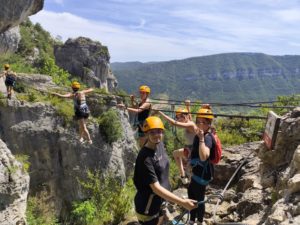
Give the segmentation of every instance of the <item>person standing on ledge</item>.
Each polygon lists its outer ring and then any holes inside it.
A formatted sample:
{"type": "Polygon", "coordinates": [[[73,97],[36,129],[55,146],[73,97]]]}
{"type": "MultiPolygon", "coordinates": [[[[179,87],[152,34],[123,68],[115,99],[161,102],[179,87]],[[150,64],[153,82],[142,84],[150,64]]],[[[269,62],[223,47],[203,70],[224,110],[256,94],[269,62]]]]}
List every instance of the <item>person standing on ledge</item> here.
{"type": "Polygon", "coordinates": [[[10,71],[10,66],[9,64],[5,64],[4,67],[4,71],[0,76],[0,78],[4,76],[5,76],[5,83],[7,91],[7,98],[10,99],[11,99],[11,97],[13,93],[13,88],[15,85],[16,77],[16,73],[11,70],[10,71]]]}
{"type": "Polygon", "coordinates": [[[80,83],[75,81],[73,81],[71,86],[73,91],[72,93],[61,94],[52,92],[51,94],[53,94],[60,97],[67,98],[72,98],[74,103],[75,119],[78,120],[79,126],[79,139],[80,143],[84,143],[85,139],[89,144],[93,143],[90,137],[89,131],[88,130],[86,126],[86,123],[90,113],[90,111],[87,104],[86,103],[86,95],[94,90],[95,89],[91,88],[85,90],[79,91],[80,87],[80,83]]]}
{"type": "Polygon", "coordinates": [[[177,196],[170,192],[169,173],[169,160],[162,141],[163,140],[164,126],[160,118],[155,116],[151,116],[146,119],[143,128],[144,133],[145,131],[146,143],[140,150],[136,160],[133,179],[137,192],[134,199],[136,215],[140,224],[143,225],[159,225],[163,220],[163,216],[161,206],[165,200],[178,204],[188,210],[191,210],[197,207],[196,201],[189,199],[184,199],[177,196]]]}
{"type": "Polygon", "coordinates": [[[120,108],[127,109],[128,112],[136,113],[137,117],[137,124],[136,124],[138,128],[139,146],[141,147],[145,144],[146,138],[145,139],[145,134],[142,129],[143,124],[145,120],[145,119],[149,117],[151,108],[151,104],[147,101],[149,101],[148,97],[149,97],[151,91],[149,87],[145,85],[143,85],[139,87],[140,99],[142,100],[138,103],[135,103],[135,100],[133,95],[129,96],[131,97],[131,103],[132,107],[127,107],[123,104],[117,104],[117,107],[120,108]]]}

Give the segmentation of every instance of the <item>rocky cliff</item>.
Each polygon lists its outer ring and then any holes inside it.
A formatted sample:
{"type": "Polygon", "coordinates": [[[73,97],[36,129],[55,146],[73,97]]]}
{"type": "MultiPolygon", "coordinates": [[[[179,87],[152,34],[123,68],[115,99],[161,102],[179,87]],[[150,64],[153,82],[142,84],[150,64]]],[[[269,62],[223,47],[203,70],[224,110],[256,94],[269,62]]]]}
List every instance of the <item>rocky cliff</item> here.
{"type": "MultiPolygon", "coordinates": [[[[223,202],[218,206],[216,200],[206,204],[205,225],[226,224],[268,225],[286,225],[291,224],[296,225],[300,225],[300,107],[282,117],[275,147],[273,151],[267,150],[263,142],[255,142],[229,147],[223,149],[223,157],[220,163],[215,166],[215,172],[214,179],[208,187],[205,195],[209,196],[217,193],[221,193],[234,173],[238,171],[236,175],[225,192],[223,202]],[[236,169],[241,166],[240,170],[236,169]]],[[[167,214],[170,220],[180,214],[177,207],[169,204],[167,214]]],[[[186,189],[182,188],[174,191],[175,194],[183,197],[187,197],[186,189]]],[[[124,222],[128,225],[133,223],[124,222]]]]}
{"type": "Polygon", "coordinates": [[[74,39],[68,39],[63,46],[56,46],[54,52],[56,60],[57,65],[66,70],[74,76],[80,77],[82,81],[90,86],[103,88],[107,90],[111,91],[115,89],[117,85],[117,81],[112,72],[110,68],[109,60],[110,60],[109,52],[107,47],[102,45],[100,42],[92,41],[90,38],[81,37],[74,39]]]}
{"type": "Polygon", "coordinates": [[[9,51],[12,52],[16,51],[20,38],[19,29],[16,27],[29,16],[35,14],[43,8],[44,0],[10,0],[8,1],[4,0],[0,0],[1,9],[0,20],[0,53],[5,53],[9,51]]]}
{"type": "Polygon", "coordinates": [[[21,38],[19,30],[19,26],[16,26],[2,33],[0,33],[0,53],[16,52],[18,48],[18,44],[21,38]]]}
{"type": "MultiPolygon", "coordinates": [[[[246,162],[230,185],[224,196],[224,200],[218,208],[215,201],[206,205],[206,223],[212,225],[214,220],[218,222],[241,222],[248,225],[281,225],[292,224],[296,225],[300,224],[300,108],[295,108],[293,111],[282,117],[275,147],[273,151],[267,150],[263,142],[246,143],[242,145],[225,148],[223,151],[223,158],[221,162],[215,166],[215,173],[214,180],[208,188],[207,195],[221,192],[236,170],[242,162],[246,162]],[[213,215],[216,210],[216,216],[213,215]]],[[[185,190],[178,190],[177,192],[182,195],[186,195],[185,190]]]]}
{"type": "MultiPolygon", "coordinates": [[[[119,116],[124,132],[123,138],[111,144],[107,143],[101,132],[101,130],[95,120],[91,119],[87,125],[94,143],[93,145],[83,144],[79,144],[77,132],[78,127],[76,122],[67,123],[60,115],[57,109],[50,104],[41,102],[32,103],[16,100],[2,100],[0,110],[0,136],[2,140],[6,142],[13,154],[17,154],[28,155],[31,164],[30,171],[30,191],[31,195],[39,196],[44,195],[46,199],[40,198],[58,215],[70,206],[71,202],[85,197],[78,182],[78,178],[85,178],[87,170],[95,171],[99,170],[103,173],[110,171],[114,173],[119,178],[124,180],[132,169],[135,155],[135,142],[126,114],[120,112],[119,116]]],[[[26,86],[30,85],[34,88],[46,91],[53,88],[57,88],[52,82],[50,77],[42,75],[34,75],[18,74],[18,82],[26,86]]],[[[109,103],[111,101],[110,97],[104,97],[93,93],[88,99],[88,103],[91,107],[92,115],[98,115],[106,111],[110,108],[109,103]]]]}
{"type": "Polygon", "coordinates": [[[26,209],[27,197],[29,189],[29,175],[25,171],[21,163],[17,161],[8,148],[4,142],[0,140],[0,224],[9,225],[24,224],[25,220],[25,213],[26,209]]]}

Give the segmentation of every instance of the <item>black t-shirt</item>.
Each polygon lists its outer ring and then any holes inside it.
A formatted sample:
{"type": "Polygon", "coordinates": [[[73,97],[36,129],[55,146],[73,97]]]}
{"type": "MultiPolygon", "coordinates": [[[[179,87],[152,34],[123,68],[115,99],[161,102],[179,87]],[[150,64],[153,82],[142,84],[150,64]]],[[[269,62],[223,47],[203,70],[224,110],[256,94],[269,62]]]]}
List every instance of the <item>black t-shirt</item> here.
{"type": "Polygon", "coordinates": [[[207,164],[207,166],[205,168],[199,165],[195,166],[192,170],[193,174],[194,174],[206,180],[210,180],[213,176],[213,166],[209,161],[209,160],[214,158],[215,142],[215,141],[213,138],[211,133],[207,132],[206,134],[205,132],[204,141],[205,145],[210,149],[210,154],[209,159],[206,160],[208,161],[201,161],[199,154],[199,137],[196,135],[194,139],[193,144],[191,155],[191,159],[199,159],[202,164],[207,164]],[[203,172],[204,169],[204,174],[203,172]],[[203,178],[202,176],[203,174],[203,178]]]}
{"type": "Polygon", "coordinates": [[[157,145],[157,150],[150,149],[144,146],[140,151],[137,157],[135,167],[133,180],[137,191],[135,198],[135,207],[137,212],[141,214],[148,215],[154,215],[159,212],[163,199],[153,193],[150,184],[157,182],[166,189],[170,190],[169,175],[169,160],[163,144],[162,142],[157,145]]]}

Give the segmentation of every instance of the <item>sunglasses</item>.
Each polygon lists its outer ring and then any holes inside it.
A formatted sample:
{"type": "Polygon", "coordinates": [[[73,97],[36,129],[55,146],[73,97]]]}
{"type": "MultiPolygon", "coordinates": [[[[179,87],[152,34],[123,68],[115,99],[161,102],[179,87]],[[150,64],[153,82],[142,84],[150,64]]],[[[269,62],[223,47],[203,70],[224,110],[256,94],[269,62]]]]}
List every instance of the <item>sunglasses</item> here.
{"type": "Polygon", "coordinates": [[[183,115],[179,115],[175,117],[177,120],[181,118],[185,118],[184,117],[183,115]]]}
{"type": "Polygon", "coordinates": [[[162,134],[163,132],[163,130],[159,129],[152,129],[154,130],[150,130],[149,133],[151,135],[162,134]]]}
{"type": "Polygon", "coordinates": [[[202,121],[201,121],[196,121],[196,124],[204,124],[205,125],[209,123],[202,121]]]}

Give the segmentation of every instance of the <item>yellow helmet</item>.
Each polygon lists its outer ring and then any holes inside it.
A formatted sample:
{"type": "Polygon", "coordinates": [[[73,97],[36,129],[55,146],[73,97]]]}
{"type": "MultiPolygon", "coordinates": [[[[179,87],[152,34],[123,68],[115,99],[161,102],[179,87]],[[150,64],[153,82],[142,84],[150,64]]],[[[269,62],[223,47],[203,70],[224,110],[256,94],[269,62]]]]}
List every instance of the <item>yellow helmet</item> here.
{"type": "Polygon", "coordinates": [[[143,85],[139,87],[139,91],[141,92],[145,92],[149,94],[150,94],[150,88],[148,87],[149,86],[143,85]]]}
{"type": "Polygon", "coordinates": [[[160,129],[164,130],[165,129],[163,124],[160,118],[155,116],[151,116],[149,117],[145,120],[145,121],[143,125],[143,131],[146,132],[152,129],[160,129]]]}
{"type": "Polygon", "coordinates": [[[213,119],[214,117],[211,109],[205,108],[200,108],[197,113],[196,119],[197,118],[202,118],[213,119]]]}
{"type": "Polygon", "coordinates": [[[5,70],[7,70],[11,67],[10,66],[9,64],[5,64],[4,67],[5,70]]]}
{"type": "Polygon", "coordinates": [[[185,108],[178,108],[175,113],[176,115],[177,116],[183,114],[187,114],[188,112],[189,111],[185,108]]]}
{"type": "Polygon", "coordinates": [[[74,89],[80,89],[80,83],[76,81],[73,81],[71,86],[73,90],[74,89]]]}

